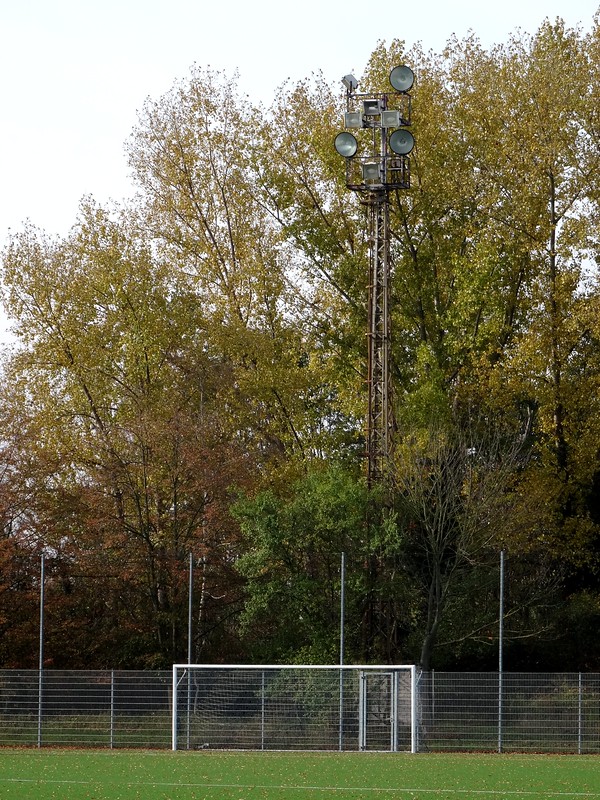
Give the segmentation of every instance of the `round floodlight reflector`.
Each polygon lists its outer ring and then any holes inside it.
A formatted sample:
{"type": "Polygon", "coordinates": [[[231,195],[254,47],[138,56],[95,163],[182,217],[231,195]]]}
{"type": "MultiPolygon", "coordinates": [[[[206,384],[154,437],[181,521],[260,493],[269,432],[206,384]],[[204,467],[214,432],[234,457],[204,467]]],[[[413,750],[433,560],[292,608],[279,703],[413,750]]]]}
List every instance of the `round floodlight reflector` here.
{"type": "Polygon", "coordinates": [[[414,147],[415,141],[411,132],[405,129],[399,129],[390,134],[389,144],[392,151],[399,155],[406,155],[410,153],[414,147]]]}
{"type": "Polygon", "coordinates": [[[409,91],[413,84],[414,80],[414,74],[410,67],[403,65],[394,68],[391,72],[389,78],[392,87],[398,92],[405,92],[409,91]]]}
{"type": "Polygon", "coordinates": [[[340,155],[346,158],[350,158],[354,156],[357,150],[357,140],[351,133],[343,132],[337,135],[334,142],[335,149],[340,155]]]}

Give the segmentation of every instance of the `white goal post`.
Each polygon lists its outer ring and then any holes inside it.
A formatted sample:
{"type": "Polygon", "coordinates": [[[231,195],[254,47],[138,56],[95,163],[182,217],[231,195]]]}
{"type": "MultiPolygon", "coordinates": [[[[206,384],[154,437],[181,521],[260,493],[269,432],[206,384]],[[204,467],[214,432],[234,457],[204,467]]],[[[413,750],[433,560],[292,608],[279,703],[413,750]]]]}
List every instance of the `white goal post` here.
{"type": "Polygon", "coordinates": [[[325,750],[380,750],[417,752],[417,671],[415,665],[242,665],[174,664],[172,682],[172,749],[325,750]]]}

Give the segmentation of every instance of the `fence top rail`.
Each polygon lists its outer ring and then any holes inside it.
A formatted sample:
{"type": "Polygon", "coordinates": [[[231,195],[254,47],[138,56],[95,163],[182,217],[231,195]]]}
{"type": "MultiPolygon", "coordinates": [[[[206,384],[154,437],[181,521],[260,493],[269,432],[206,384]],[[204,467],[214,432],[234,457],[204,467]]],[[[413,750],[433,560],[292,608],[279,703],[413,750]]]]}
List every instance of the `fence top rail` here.
{"type": "Polygon", "coordinates": [[[358,665],[352,664],[342,665],[330,664],[332,665],[280,664],[271,665],[243,664],[206,664],[181,663],[172,665],[174,670],[193,668],[196,669],[204,669],[221,670],[228,669],[239,670],[243,669],[250,670],[336,670],[375,670],[387,672],[397,670],[413,670],[416,665],[375,665],[371,664],[367,665],[358,665]]]}

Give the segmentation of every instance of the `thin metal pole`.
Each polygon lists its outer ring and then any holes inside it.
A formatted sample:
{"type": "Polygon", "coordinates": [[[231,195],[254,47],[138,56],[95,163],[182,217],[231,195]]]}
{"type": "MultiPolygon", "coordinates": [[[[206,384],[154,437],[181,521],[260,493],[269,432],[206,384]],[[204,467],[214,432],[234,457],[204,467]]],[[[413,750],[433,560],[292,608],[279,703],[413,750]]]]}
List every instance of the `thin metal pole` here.
{"type": "Polygon", "coordinates": [[[266,689],[265,670],[262,670],[261,675],[261,751],[265,749],[265,730],[266,708],[266,695],[265,693],[266,689]]]}
{"type": "Polygon", "coordinates": [[[393,753],[398,751],[398,701],[399,675],[397,670],[395,670],[390,674],[391,702],[391,714],[390,749],[393,753]]]}
{"type": "Polygon", "coordinates": [[[418,694],[419,688],[418,684],[422,674],[417,675],[417,670],[415,665],[410,666],[411,694],[411,753],[415,754],[419,751],[418,732],[418,694]]]}
{"type": "Polygon", "coordinates": [[[345,650],[345,574],[346,570],[345,555],[343,551],[341,554],[340,581],[340,660],[340,666],[344,666],[345,650]]]}
{"type": "Polygon", "coordinates": [[[114,746],[115,718],[115,675],[114,670],[111,670],[110,701],[110,748],[113,750],[114,746]]]}
{"type": "Polygon", "coordinates": [[[504,628],[504,568],[505,550],[500,551],[500,587],[499,610],[499,665],[498,670],[499,674],[498,687],[498,753],[502,752],[502,725],[503,721],[502,717],[503,709],[503,662],[504,628]]]}
{"type": "Polygon", "coordinates": [[[578,674],[578,754],[582,754],[583,732],[583,691],[582,674],[580,671],[578,674]]]}
{"type": "Polygon", "coordinates": [[[44,653],[44,615],[45,593],[45,558],[43,553],[41,554],[40,575],[40,598],[39,647],[38,682],[38,747],[42,746],[42,724],[43,702],[43,675],[44,653]]]}
{"type": "MultiPolygon", "coordinates": [[[[190,551],[189,558],[189,577],[188,600],[188,646],[187,657],[188,665],[192,664],[192,649],[193,627],[192,617],[193,597],[193,568],[194,564],[193,555],[190,551]]],[[[187,710],[186,739],[187,749],[190,750],[191,740],[191,726],[190,722],[191,706],[191,671],[188,667],[187,674],[187,710]]]]}
{"type": "Polygon", "coordinates": [[[175,751],[178,749],[177,745],[178,717],[178,698],[177,694],[178,686],[177,680],[178,670],[178,665],[174,664],[172,670],[172,686],[171,690],[172,698],[172,750],[175,751]]]}
{"type": "Polygon", "coordinates": [[[345,655],[345,637],[344,633],[345,629],[345,554],[343,551],[341,555],[340,578],[340,665],[339,688],[339,750],[343,751],[343,725],[344,721],[343,717],[344,699],[344,672],[343,668],[345,655]]]}
{"type": "Polygon", "coordinates": [[[188,664],[192,664],[192,649],[193,627],[192,617],[193,597],[193,570],[194,564],[193,555],[190,551],[189,558],[189,578],[188,601],[188,649],[187,656],[188,664]]]}

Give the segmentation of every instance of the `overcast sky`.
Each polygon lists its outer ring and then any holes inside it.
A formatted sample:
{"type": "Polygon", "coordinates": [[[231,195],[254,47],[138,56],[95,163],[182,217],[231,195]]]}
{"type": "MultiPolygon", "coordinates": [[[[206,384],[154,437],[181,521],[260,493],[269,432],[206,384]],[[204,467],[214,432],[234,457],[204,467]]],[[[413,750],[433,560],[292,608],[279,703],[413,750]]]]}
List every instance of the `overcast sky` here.
{"type": "Polygon", "coordinates": [[[535,32],[544,19],[560,16],[570,25],[590,29],[599,0],[505,0],[499,3],[485,3],[480,0],[418,0],[412,3],[384,0],[374,3],[351,0],[305,0],[301,2],[221,0],[0,0],[0,109],[0,248],[6,242],[9,230],[18,231],[27,218],[50,233],[65,234],[75,221],[80,197],[90,193],[100,202],[123,199],[131,190],[123,147],[146,97],[159,98],[178,79],[186,77],[193,63],[240,74],[240,89],[268,105],[276,88],[288,78],[298,80],[320,70],[333,83],[350,70],[360,74],[378,40],[404,39],[409,47],[420,40],[426,50],[440,51],[453,33],[462,38],[472,30],[486,46],[506,40],[513,31],[535,32]]]}

